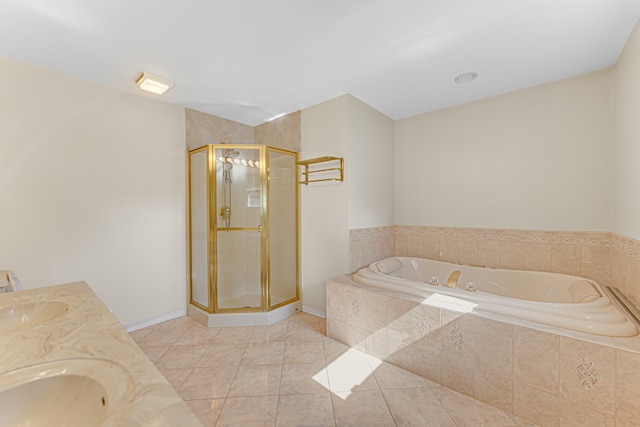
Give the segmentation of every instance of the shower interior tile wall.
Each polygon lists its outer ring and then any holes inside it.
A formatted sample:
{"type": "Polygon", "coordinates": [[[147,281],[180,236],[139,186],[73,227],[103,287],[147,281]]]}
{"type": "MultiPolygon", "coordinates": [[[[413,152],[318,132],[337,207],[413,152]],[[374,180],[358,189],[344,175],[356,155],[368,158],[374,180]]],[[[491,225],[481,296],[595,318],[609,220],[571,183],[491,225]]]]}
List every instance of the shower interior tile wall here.
{"type": "Polygon", "coordinates": [[[209,144],[225,142],[230,144],[235,143],[254,143],[254,129],[250,126],[195,110],[189,109],[185,109],[186,139],[186,146],[187,150],[192,150],[209,144]]]}
{"type": "Polygon", "coordinates": [[[301,144],[301,112],[298,111],[255,127],[233,121],[209,114],[186,108],[185,112],[186,134],[186,144],[187,150],[192,150],[208,144],[226,143],[231,144],[250,144],[254,143],[263,144],[278,148],[299,152],[301,144]]]}
{"type": "Polygon", "coordinates": [[[604,285],[611,285],[619,288],[639,306],[640,299],[640,241],[607,232],[579,232],[430,227],[424,226],[389,226],[384,227],[350,230],[350,267],[352,273],[378,260],[391,256],[407,256],[427,258],[462,264],[477,264],[492,268],[541,271],[570,274],[586,277],[604,285]]]}
{"type": "Polygon", "coordinates": [[[267,145],[292,151],[299,152],[301,148],[301,112],[298,111],[293,113],[257,126],[254,128],[255,140],[267,145]]]}
{"type": "Polygon", "coordinates": [[[541,426],[592,426],[617,425],[633,425],[640,417],[640,352],[586,341],[584,336],[575,337],[563,336],[531,328],[447,310],[363,289],[350,283],[347,275],[327,282],[327,336],[393,364],[541,426]]]}

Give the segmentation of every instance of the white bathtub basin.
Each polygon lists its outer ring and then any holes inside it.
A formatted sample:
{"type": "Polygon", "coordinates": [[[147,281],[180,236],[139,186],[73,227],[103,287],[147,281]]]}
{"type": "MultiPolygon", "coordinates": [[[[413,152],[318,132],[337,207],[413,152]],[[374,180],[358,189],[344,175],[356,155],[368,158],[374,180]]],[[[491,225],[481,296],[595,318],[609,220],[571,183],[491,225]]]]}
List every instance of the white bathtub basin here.
{"type": "Polygon", "coordinates": [[[0,309],[0,330],[8,331],[17,329],[23,327],[32,327],[49,321],[65,314],[69,311],[69,305],[63,302],[57,301],[44,301],[46,302],[26,303],[8,306],[0,309]]]}
{"type": "Polygon", "coordinates": [[[580,277],[556,273],[485,268],[450,263],[428,259],[405,257],[392,257],[372,264],[354,274],[353,281],[360,285],[419,298],[428,303],[451,310],[463,312],[489,313],[595,335],[614,337],[630,337],[638,334],[638,328],[609,298],[597,283],[580,277]],[[455,272],[459,273],[451,288],[445,285],[455,272]],[[467,287],[473,283],[473,292],[467,292],[467,287]]]}
{"type": "Polygon", "coordinates": [[[22,427],[58,426],[77,427],[112,425],[119,425],[119,421],[130,409],[134,394],[134,383],[129,373],[120,365],[108,360],[93,358],[72,358],[46,362],[17,369],[0,374],[0,425],[22,427]]]}

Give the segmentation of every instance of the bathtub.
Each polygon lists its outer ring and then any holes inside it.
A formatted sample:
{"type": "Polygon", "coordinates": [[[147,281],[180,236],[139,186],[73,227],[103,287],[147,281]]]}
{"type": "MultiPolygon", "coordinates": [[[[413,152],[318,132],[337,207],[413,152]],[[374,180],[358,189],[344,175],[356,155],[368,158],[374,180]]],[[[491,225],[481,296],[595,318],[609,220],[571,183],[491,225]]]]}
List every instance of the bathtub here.
{"type": "Polygon", "coordinates": [[[613,302],[605,288],[590,280],[580,277],[554,273],[497,269],[455,264],[419,258],[393,257],[376,262],[354,274],[353,281],[362,286],[380,288],[390,292],[422,298],[429,303],[461,312],[474,312],[501,315],[575,331],[610,337],[630,337],[638,334],[638,329],[618,304],[613,302]],[[446,282],[456,282],[456,287],[448,287],[446,282]]]}

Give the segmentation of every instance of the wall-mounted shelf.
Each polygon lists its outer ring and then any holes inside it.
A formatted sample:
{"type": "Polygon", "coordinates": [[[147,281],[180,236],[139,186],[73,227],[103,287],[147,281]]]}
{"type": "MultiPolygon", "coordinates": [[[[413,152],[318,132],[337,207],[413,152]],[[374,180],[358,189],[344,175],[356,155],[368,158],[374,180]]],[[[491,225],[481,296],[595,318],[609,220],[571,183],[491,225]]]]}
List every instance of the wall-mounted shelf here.
{"type": "Polygon", "coordinates": [[[308,184],[313,182],[334,181],[344,181],[344,158],[340,157],[326,156],[305,160],[298,161],[298,165],[304,167],[304,171],[302,173],[302,179],[300,180],[300,184],[308,185],[308,184]],[[335,165],[335,167],[327,167],[319,169],[315,169],[315,165],[323,164],[324,163],[328,163],[325,166],[335,165]],[[310,179],[310,175],[314,174],[319,173],[318,178],[310,179]]]}

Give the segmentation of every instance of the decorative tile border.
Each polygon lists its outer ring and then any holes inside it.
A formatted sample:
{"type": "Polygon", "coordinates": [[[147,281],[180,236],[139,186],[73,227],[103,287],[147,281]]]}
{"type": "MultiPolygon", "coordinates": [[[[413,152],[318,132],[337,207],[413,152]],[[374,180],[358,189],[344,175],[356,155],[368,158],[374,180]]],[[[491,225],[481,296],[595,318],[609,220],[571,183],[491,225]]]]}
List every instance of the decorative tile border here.
{"type": "Polygon", "coordinates": [[[581,245],[588,245],[609,246],[610,242],[609,235],[612,233],[604,232],[574,232],[552,231],[519,230],[499,229],[478,229],[456,228],[446,228],[422,226],[395,226],[395,231],[397,236],[427,237],[434,239],[459,239],[481,241],[491,241],[548,244],[581,245]]]}
{"type": "Polygon", "coordinates": [[[350,239],[353,241],[361,241],[365,240],[378,239],[393,238],[396,232],[396,226],[384,226],[382,227],[376,227],[360,229],[354,229],[350,230],[350,239]]]}
{"type": "Polygon", "coordinates": [[[353,317],[357,317],[358,314],[360,310],[359,307],[359,300],[356,298],[354,298],[351,303],[351,312],[353,315],[353,317]]]}
{"type": "Polygon", "coordinates": [[[588,357],[583,357],[579,362],[575,369],[575,372],[579,380],[580,386],[587,392],[593,388],[598,382],[601,379],[595,369],[595,363],[587,358],[588,357]]]}
{"type": "Polygon", "coordinates": [[[452,342],[452,346],[457,350],[459,350],[462,346],[464,342],[464,335],[460,326],[456,324],[451,331],[450,334],[452,342]]]}
{"type": "Polygon", "coordinates": [[[612,233],[611,235],[610,244],[613,249],[623,254],[632,258],[635,262],[640,262],[640,242],[634,239],[612,233]]]}
{"type": "Polygon", "coordinates": [[[420,316],[416,314],[415,319],[415,324],[420,332],[420,336],[425,336],[429,334],[433,331],[435,322],[427,315],[420,316]]]}

